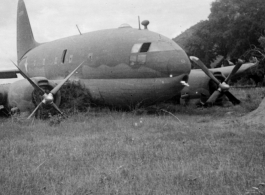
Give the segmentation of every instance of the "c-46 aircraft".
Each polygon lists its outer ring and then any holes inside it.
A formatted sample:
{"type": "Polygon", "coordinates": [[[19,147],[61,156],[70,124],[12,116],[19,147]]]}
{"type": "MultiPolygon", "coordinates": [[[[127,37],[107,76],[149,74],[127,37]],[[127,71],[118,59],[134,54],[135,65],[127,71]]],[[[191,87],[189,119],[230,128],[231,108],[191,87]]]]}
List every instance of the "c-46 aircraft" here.
{"type": "MultiPolygon", "coordinates": [[[[32,111],[35,107],[32,101],[32,93],[37,90],[44,95],[41,104],[52,104],[59,111],[60,100],[58,91],[65,81],[71,76],[80,79],[81,83],[89,90],[93,101],[105,104],[124,107],[142,103],[150,104],[171,98],[185,86],[181,84],[181,81],[187,82],[191,67],[190,62],[186,54],[174,41],[159,34],[147,30],[148,21],[144,21],[145,30],[134,29],[127,25],[123,25],[115,29],[103,30],[70,37],[46,43],[37,43],[34,39],[26,8],[23,0],[19,0],[17,14],[17,56],[18,60],[17,65],[21,73],[26,79],[15,82],[9,85],[4,85],[0,87],[1,96],[0,101],[0,105],[11,108],[17,107],[21,112],[26,111],[32,111]]],[[[15,71],[9,71],[10,74],[15,71]]]]}
{"type": "MultiPolygon", "coordinates": [[[[187,84],[191,68],[190,60],[186,54],[174,41],[159,34],[152,32],[147,29],[149,22],[147,21],[142,22],[145,28],[144,30],[134,29],[127,25],[121,25],[119,28],[92,32],[61,39],[46,43],[39,43],[35,41],[32,31],[25,5],[23,0],[19,0],[17,12],[17,63],[12,63],[17,66],[18,70],[13,70],[0,72],[0,78],[14,77],[14,73],[20,73],[25,79],[6,85],[0,85],[0,104],[9,109],[14,108],[23,112],[32,112],[28,119],[35,114],[35,113],[42,104],[51,105],[61,113],[59,108],[61,99],[60,89],[67,80],[72,76],[77,79],[89,90],[93,102],[120,107],[128,107],[138,104],[151,104],[169,99],[181,93],[181,91],[187,84]],[[37,93],[42,95],[42,101],[36,104],[32,94],[37,93]]],[[[203,71],[214,80],[212,73],[203,68],[203,71]]],[[[210,78],[206,78],[208,83],[210,78]]]]}

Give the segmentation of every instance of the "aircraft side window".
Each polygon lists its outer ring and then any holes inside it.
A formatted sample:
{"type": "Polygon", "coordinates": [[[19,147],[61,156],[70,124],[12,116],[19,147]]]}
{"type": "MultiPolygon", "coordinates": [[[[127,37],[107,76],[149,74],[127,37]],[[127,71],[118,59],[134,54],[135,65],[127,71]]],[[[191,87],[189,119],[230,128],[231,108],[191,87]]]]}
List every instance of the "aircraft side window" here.
{"type": "Polygon", "coordinates": [[[69,59],[69,63],[72,63],[73,55],[70,55],[69,59]]]}
{"type": "Polygon", "coordinates": [[[88,60],[92,61],[93,55],[93,53],[89,53],[88,56],[88,60]]]}
{"type": "Polygon", "coordinates": [[[63,64],[65,62],[65,58],[66,56],[67,50],[64,50],[62,54],[61,61],[63,64]]]}

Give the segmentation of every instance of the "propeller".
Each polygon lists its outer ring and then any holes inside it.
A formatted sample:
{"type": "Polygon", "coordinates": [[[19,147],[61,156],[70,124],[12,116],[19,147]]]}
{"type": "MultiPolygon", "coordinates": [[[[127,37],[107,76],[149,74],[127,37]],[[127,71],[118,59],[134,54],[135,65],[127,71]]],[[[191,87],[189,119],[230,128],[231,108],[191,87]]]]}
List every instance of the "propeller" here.
{"type": "Polygon", "coordinates": [[[84,61],[75,68],[67,77],[56,86],[48,93],[47,93],[41,88],[31,79],[18,67],[18,65],[11,60],[11,61],[19,70],[22,76],[29,81],[30,84],[37,90],[41,93],[43,99],[42,100],[37,106],[34,110],[28,117],[27,119],[30,119],[37,111],[40,107],[42,105],[50,105],[54,107],[60,114],[64,114],[63,113],[57,106],[54,102],[54,96],[60,89],[69,79],[83,64],[86,61],[84,61]]]}
{"type": "Polygon", "coordinates": [[[213,74],[214,73],[210,72],[203,62],[198,58],[193,56],[191,56],[190,59],[198,65],[205,73],[207,75],[218,85],[218,89],[214,91],[207,101],[206,100],[206,105],[213,105],[217,98],[224,94],[234,105],[240,104],[240,100],[237,99],[233,94],[228,91],[230,87],[228,84],[228,83],[233,75],[237,72],[244,62],[242,59],[239,59],[235,66],[227,78],[225,78],[224,82],[221,83],[213,74]]]}
{"type": "Polygon", "coordinates": [[[28,80],[31,85],[37,90],[43,93],[41,94],[43,94],[46,92],[41,88],[27,76],[19,67],[16,63],[11,60],[12,63],[17,67],[20,72],[20,73],[24,78],[28,80]]]}

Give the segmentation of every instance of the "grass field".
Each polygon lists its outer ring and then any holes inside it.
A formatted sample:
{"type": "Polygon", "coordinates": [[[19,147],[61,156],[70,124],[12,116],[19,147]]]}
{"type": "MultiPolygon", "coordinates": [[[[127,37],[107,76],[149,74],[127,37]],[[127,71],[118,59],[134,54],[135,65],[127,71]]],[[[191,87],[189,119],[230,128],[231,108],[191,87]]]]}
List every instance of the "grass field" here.
{"type": "Polygon", "coordinates": [[[44,121],[26,121],[16,118],[0,119],[0,194],[33,194],[73,194],[77,195],[92,194],[177,194],[181,195],[192,194],[258,194],[258,189],[263,193],[262,184],[265,180],[265,136],[264,125],[246,125],[239,117],[255,109],[258,105],[265,93],[264,89],[250,89],[248,90],[233,90],[234,94],[242,100],[242,105],[235,106],[216,107],[205,109],[188,106],[161,105],[160,111],[151,113],[147,110],[136,110],[131,112],[113,111],[106,109],[92,109],[86,113],[80,113],[61,121],[54,118],[44,121]]]}

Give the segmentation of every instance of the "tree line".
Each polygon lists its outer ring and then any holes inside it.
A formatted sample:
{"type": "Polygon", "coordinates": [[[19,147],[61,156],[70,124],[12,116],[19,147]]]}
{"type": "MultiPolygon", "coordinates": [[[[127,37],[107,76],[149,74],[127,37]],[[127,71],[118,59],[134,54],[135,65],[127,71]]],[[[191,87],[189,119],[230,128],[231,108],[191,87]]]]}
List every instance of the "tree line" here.
{"type": "MultiPolygon", "coordinates": [[[[265,72],[264,67],[265,63],[264,59],[265,37],[265,0],[215,0],[211,5],[211,12],[207,20],[201,21],[187,30],[185,32],[173,39],[176,42],[186,51],[188,55],[192,55],[198,57],[209,66],[213,62],[221,55],[224,59],[228,59],[233,61],[233,59],[244,58],[247,60],[253,56],[257,56],[261,63],[256,71],[264,77],[265,72]]],[[[252,75],[256,72],[252,70],[252,75]]],[[[222,62],[218,63],[220,67],[222,62]]]]}

